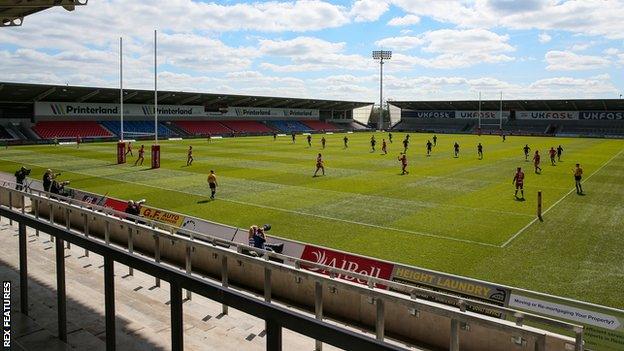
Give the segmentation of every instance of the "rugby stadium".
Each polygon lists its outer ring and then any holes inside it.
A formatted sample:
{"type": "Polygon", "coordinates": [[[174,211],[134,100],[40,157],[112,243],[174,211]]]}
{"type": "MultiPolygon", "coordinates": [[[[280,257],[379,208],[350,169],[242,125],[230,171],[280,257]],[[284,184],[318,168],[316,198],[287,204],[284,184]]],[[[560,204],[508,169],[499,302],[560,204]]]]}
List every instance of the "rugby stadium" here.
{"type": "MultiPolygon", "coordinates": [[[[219,92],[6,81],[0,81],[0,272],[4,285],[4,349],[237,350],[584,350],[624,350],[624,100],[607,98],[557,99],[449,99],[388,100],[387,111],[373,101],[219,92]]],[[[3,7],[3,26],[20,26],[24,17],[56,5],[72,10],[83,2],[14,1],[3,7]]]]}

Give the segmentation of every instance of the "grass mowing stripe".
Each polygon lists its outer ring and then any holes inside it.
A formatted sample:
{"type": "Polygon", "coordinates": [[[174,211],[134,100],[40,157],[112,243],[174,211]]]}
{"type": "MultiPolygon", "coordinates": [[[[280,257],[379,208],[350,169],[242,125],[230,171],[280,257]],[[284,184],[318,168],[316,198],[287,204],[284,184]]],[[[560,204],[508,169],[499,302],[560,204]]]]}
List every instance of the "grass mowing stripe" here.
{"type": "MultiPolygon", "coordinates": [[[[273,210],[288,213],[323,219],[332,221],[336,221],[346,223],[386,230],[411,234],[433,238],[453,241],[471,244],[498,248],[498,245],[465,239],[456,238],[433,234],[396,228],[349,220],[299,211],[286,209],[254,203],[242,201],[226,199],[218,199],[222,201],[249,206],[273,210]]],[[[192,195],[196,195],[198,194],[185,191],[163,187],[155,185],[127,180],[122,180],[105,176],[98,176],[102,178],[125,183],[133,184],[169,191],[192,195]]],[[[90,174],[74,171],[69,171],[73,173],[91,176],[90,174]]],[[[26,163],[28,165],[41,167],[41,165],[26,163]]]]}
{"type": "MultiPolygon", "coordinates": [[[[527,229],[536,222],[539,218],[536,217],[524,227],[521,229],[505,242],[501,247],[504,248],[527,229]]],[[[587,178],[582,181],[582,185],[589,180],[593,175],[597,173],[601,170],[612,161],[624,152],[624,149],[619,151],[619,152],[593,172],[587,178]]],[[[557,205],[574,191],[577,189],[573,188],[564,195],[544,211],[543,211],[542,215],[544,215],[557,205]]]]}

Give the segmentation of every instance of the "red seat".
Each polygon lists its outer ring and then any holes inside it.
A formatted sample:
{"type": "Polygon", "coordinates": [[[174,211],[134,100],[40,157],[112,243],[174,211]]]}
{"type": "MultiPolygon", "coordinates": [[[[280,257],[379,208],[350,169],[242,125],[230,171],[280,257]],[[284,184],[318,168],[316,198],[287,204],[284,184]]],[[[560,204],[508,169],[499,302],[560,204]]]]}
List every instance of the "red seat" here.
{"type": "Polygon", "coordinates": [[[336,126],[330,123],[322,121],[310,121],[304,120],[306,121],[300,121],[309,127],[315,130],[320,131],[338,131],[341,129],[336,126]]]}
{"type": "Polygon", "coordinates": [[[222,124],[236,132],[251,133],[269,132],[273,132],[273,130],[265,125],[259,122],[255,121],[222,121],[222,124]]]}
{"type": "Polygon", "coordinates": [[[175,124],[186,132],[192,135],[198,135],[219,134],[230,133],[233,131],[217,121],[176,121],[175,124]]]}
{"type": "Polygon", "coordinates": [[[32,128],[42,139],[65,138],[74,138],[79,137],[83,138],[96,137],[111,137],[114,135],[94,121],[39,121],[32,128]]]}

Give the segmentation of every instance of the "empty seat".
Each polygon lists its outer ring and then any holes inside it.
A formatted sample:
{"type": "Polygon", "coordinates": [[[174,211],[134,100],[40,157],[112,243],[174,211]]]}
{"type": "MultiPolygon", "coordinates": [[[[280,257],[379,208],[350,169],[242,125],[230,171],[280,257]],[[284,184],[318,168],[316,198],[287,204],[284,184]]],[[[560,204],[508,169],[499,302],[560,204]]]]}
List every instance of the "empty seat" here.
{"type": "MultiPolygon", "coordinates": [[[[152,135],[154,132],[154,121],[124,121],[124,134],[136,134],[136,136],[147,135],[152,135]]],[[[114,134],[119,136],[121,127],[120,121],[104,121],[100,123],[114,134]]],[[[176,136],[177,134],[162,124],[160,122],[158,125],[158,134],[163,137],[176,136]]]]}
{"type": "Polygon", "coordinates": [[[221,123],[230,129],[236,132],[245,133],[262,133],[273,132],[273,130],[265,125],[259,122],[255,121],[222,121],[221,123]]]}
{"type": "Polygon", "coordinates": [[[223,134],[232,133],[232,130],[227,127],[221,123],[217,121],[178,121],[173,123],[187,133],[193,135],[223,134]]]}
{"type": "Polygon", "coordinates": [[[302,123],[315,130],[320,131],[337,131],[342,130],[336,126],[330,123],[323,121],[319,121],[313,120],[311,121],[301,121],[302,123]]]}
{"type": "Polygon", "coordinates": [[[281,120],[277,121],[268,121],[267,124],[274,128],[284,132],[304,132],[313,131],[313,129],[299,121],[288,121],[281,120]]]}
{"type": "Polygon", "coordinates": [[[110,137],[114,136],[110,132],[94,121],[39,121],[32,128],[34,132],[44,139],[65,138],[74,138],[79,137],[83,138],[98,137],[110,137]]]}

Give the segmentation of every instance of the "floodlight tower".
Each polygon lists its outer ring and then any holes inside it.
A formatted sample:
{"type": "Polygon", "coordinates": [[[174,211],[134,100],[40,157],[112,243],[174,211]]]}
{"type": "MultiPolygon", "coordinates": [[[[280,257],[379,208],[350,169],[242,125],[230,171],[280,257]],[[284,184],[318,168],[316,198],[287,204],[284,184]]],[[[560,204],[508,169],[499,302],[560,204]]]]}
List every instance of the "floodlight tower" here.
{"type": "Polygon", "coordinates": [[[372,52],[373,59],[379,60],[380,64],[380,110],[379,108],[380,113],[379,116],[378,129],[381,130],[383,129],[383,65],[385,60],[390,60],[392,56],[392,51],[377,50],[372,52]]]}

